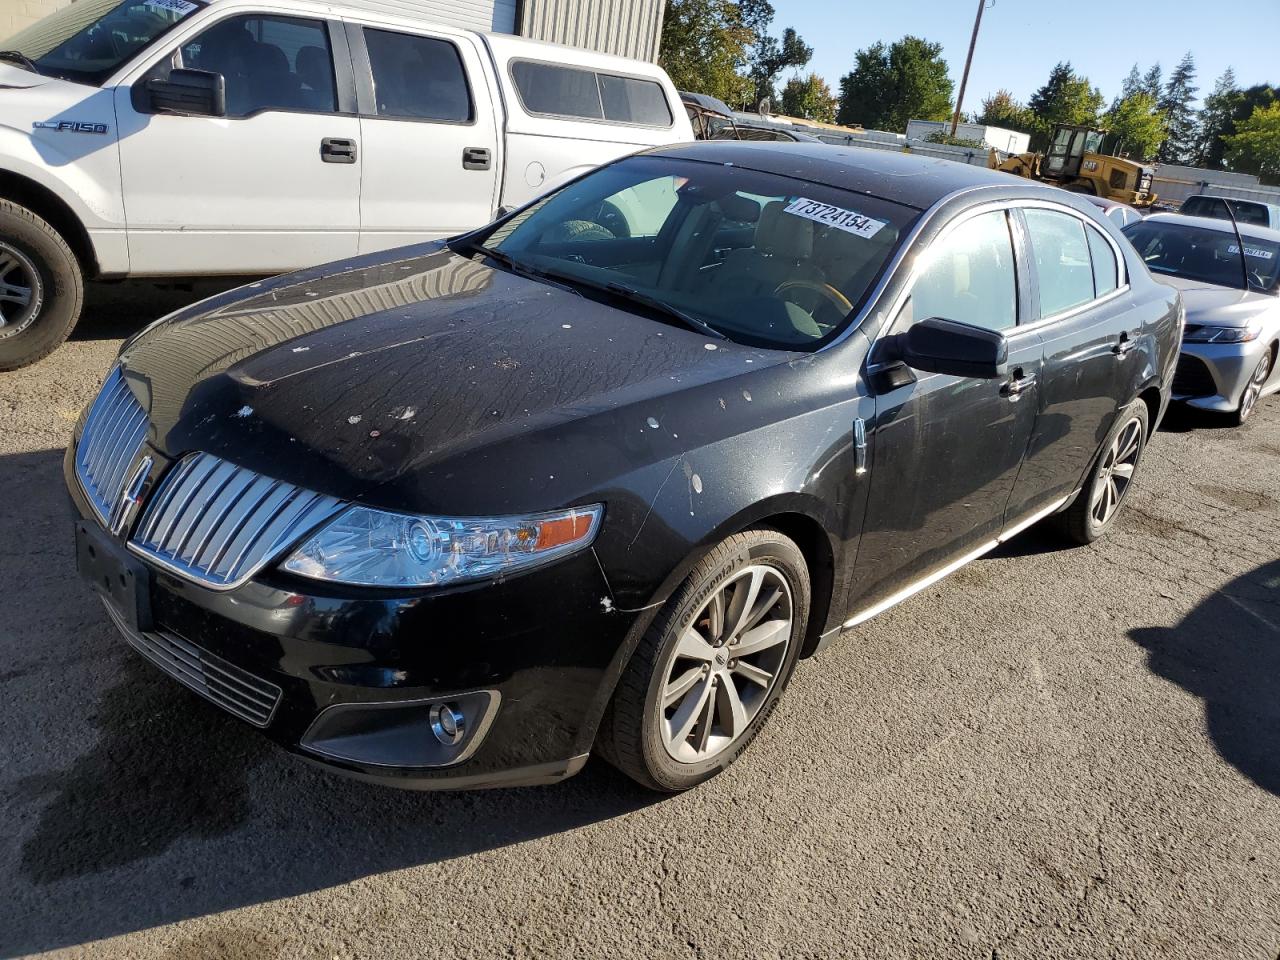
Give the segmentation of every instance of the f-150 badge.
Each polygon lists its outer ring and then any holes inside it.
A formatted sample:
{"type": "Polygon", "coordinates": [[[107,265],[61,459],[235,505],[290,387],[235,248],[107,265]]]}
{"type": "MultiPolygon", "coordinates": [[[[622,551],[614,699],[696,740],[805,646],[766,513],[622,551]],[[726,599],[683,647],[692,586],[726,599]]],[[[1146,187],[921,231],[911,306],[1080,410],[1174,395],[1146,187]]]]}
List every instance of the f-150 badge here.
{"type": "Polygon", "coordinates": [[[72,132],[102,135],[108,133],[109,126],[103,123],[72,121],[37,121],[33,123],[33,128],[54,130],[60,132],[72,132]]]}

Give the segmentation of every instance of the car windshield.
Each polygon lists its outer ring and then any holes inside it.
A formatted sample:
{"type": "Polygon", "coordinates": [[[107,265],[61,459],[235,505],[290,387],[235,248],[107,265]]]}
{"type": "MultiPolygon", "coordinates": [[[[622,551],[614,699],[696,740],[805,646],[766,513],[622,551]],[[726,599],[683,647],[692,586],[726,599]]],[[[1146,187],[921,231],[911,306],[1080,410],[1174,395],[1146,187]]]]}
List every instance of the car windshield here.
{"type": "Polygon", "coordinates": [[[0,43],[0,50],[15,51],[31,62],[40,73],[85,83],[100,84],[123,63],[203,5],[195,0],[78,0],[0,43]]]}
{"type": "Polygon", "coordinates": [[[641,156],[614,163],[543,198],[478,240],[482,249],[494,251],[513,268],[539,272],[591,294],[629,302],[633,308],[750,345],[787,349],[812,349],[833,336],[851,319],[919,211],[889,201],[814,183],[718,163],[641,156]]]}
{"type": "MultiPolygon", "coordinates": [[[[1147,220],[1132,224],[1123,231],[1151,271],[1239,289],[1243,284],[1239,241],[1233,233],[1186,225],[1147,220]]],[[[1245,257],[1251,289],[1274,294],[1280,291],[1280,244],[1273,240],[1245,238],[1245,257]]]]}

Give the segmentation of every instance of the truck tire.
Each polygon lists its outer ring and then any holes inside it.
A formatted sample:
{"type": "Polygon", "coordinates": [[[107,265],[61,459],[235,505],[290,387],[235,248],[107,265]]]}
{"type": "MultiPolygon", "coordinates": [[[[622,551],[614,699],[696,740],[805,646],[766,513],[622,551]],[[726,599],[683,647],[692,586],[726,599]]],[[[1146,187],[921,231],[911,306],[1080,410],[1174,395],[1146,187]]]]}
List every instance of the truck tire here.
{"type": "Polygon", "coordinates": [[[78,259],[58,231],[32,211],[13,202],[0,199],[0,371],[9,371],[31,364],[46,356],[65,341],[80,316],[84,295],[84,279],[78,259]]]}

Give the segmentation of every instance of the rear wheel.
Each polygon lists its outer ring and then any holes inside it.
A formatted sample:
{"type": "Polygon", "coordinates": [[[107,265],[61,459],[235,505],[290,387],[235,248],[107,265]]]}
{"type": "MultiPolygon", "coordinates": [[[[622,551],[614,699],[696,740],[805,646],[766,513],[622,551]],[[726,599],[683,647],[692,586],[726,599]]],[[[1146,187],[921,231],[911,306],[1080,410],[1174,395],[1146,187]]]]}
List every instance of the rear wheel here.
{"type": "Polygon", "coordinates": [[[1144,451],[1148,434],[1149,414],[1145,402],[1137,400],[1121,412],[1107,438],[1085,486],[1070,507],[1055,518],[1060,531],[1069,539],[1079,544],[1089,544],[1104,534],[1113,523],[1129,493],[1144,451]]]}
{"type": "Polygon", "coordinates": [[[77,258],[61,235],[49,224],[30,210],[9,201],[0,200],[0,371],[16,369],[33,363],[47,355],[66,339],[79,317],[84,294],[82,273],[77,258]]]}
{"type": "Polygon", "coordinates": [[[1237,425],[1241,425],[1249,418],[1261,396],[1261,392],[1270,374],[1272,366],[1272,351],[1269,349],[1265,351],[1242,393],[1234,418],[1237,425]]]}
{"type": "Polygon", "coordinates": [[[760,730],[789,681],[803,637],[809,609],[810,581],[804,556],[792,541],[774,530],[761,528],[734,535],[718,545],[695,568],[647,632],[623,674],[600,730],[599,751],[625,774],[653,790],[675,792],[691,788],[729,766],[760,730]]]}

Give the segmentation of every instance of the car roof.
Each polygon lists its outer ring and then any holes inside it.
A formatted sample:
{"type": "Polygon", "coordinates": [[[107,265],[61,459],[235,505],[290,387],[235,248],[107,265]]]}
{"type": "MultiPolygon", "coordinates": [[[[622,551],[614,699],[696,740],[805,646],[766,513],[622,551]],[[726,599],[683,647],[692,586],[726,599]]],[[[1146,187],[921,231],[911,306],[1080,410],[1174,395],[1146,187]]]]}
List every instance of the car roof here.
{"type": "Polygon", "coordinates": [[[1018,188],[1026,196],[1046,196],[1062,201],[1062,192],[1012,175],[953,161],[869,148],[836,146],[819,141],[779,143],[716,140],[660,147],[646,152],[650,155],[735,165],[765,173],[798,178],[874,196],[924,210],[953,192],[967,188],[986,187],[1018,188]]]}
{"type": "MultiPolygon", "coordinates": [[[[1172,213],[1160,213],[1148,216],[1143,223],[1166,223],[1190,226],[1222,233],[1234,235],[1231,219],[1201,217],[1172,213]]],[[[1238,223],[1240,235],[1252,238],[1280,243],[1280,230],[1244,223],[1238,223]]]]}

